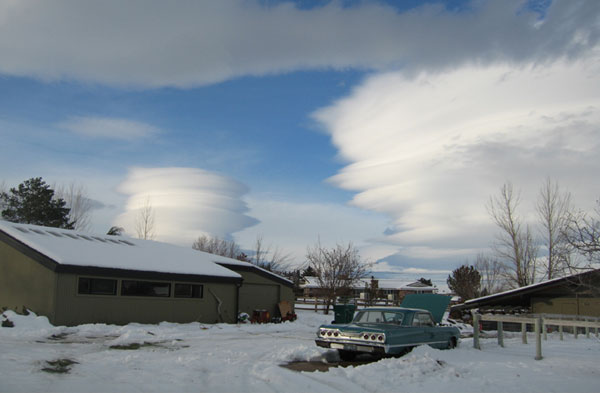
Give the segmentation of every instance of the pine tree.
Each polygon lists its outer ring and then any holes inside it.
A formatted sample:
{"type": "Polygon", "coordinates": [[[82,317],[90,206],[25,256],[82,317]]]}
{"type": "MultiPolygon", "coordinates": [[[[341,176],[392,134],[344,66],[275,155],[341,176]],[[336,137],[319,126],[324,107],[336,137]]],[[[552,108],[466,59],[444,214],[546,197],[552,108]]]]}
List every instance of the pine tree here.
{"type": "Polygon", "coordinates": [[[25,181],[16,188],[11,188],[9,193],[3,192],[0,195],[4,209],[1,214],[4,219],[12,222],[62,228],[69,229],[73,229],[75,223],[69,220],[69,215],[70,209],[65,207],[66,203],[62,198],[55,199],[53,189],[43,181],[41,177],[37,177],[25,181]]]}
{"type": "Polygon", "coordinates": [[[453,271],[451,275],[448,276],[447,280],[448,288],[465,301],[479,296],[480,283],[481,279],[480,273],[473,266],[463,265],[453,271]]]}

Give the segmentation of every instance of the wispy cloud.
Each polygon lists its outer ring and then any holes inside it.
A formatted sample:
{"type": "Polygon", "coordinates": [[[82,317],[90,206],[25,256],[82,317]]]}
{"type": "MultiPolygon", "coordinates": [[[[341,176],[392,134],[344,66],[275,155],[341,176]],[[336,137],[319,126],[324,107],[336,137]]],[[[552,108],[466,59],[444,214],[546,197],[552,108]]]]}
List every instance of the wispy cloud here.
{"type": "Polygon", "coordinates": [[[154,126],[140,122],[126,119],[105,117],[71,117],[66,120],[58,124],[58,127],[80,135],[96,138],[102,138],[128,140],[132,140],[151,137],[159,134],[160,130],[154,126]]]}
{"type": "Polygon", "coordinates": [[[117,218],[116,224],[122,226],[130,233],[135,235],[135,224],[139,210],[148,201],[155,215],[155,232],[157,239],[191,247],[194,240],[202,234],[224,238],[230,238],[231,234],[256,224],[257,220],[247,215],[248,207],[242,198],[248,191],[246,186],[230,178],[211,172],[195,168],[131,168],[127,177],[117,189],[122,193],[129,196],[124,213],[117,218]]]}
{"type": "Polygon", "coordinates": [[[391,6],[369,0],[350,7],[336,1],[308,9],[299,9],[291,1],[274,4],[257,0],[227,0],[208,2],[179,2],[173,4],[158,0],[129,1],[109,0],[99,2],[56,0],[0,1],[0,72],[8,75],[29,76],[52,80],[82,80],[118,85],[188,87],[218,82],[245,75],[262,75],[300,70],[331,68],[340,69],[353,68],[382,70],[401,67],[407,71],[448,69],[470,62],[485,64],[499,60],[515,63],[531,61],[543,62],[559,53],[575,57],[598,43],[600,27],[597,21],[600,5],[596,0],[581,1],[555,0],[540,21],[538,12],[523,7],[523,1],[473,1],[464,12],[446,11],[442,5],[426,5],[401,13],[391,6]]]}
{"type": "Polygon", "coordinates": [[[579,58],[543,65],[533,64],[517,67],[509,65],[472,65],[441,73],[424,72],[412,78],[399,73],[380,74],[370,78],[348,97],[315,113],[314,117],[330,135],[342,158],[350,163],[329,180],[339,187],[357,192],[351,203],[355,206],[387,214],[395,221],[382,240],[397,245],[400,253],[415,259],[442,260],[472,253],[488,246],[493,237],[493,227],[484,207],[487,200],[508,179],[523,190],[523,214],[529,218],[535,217],[532,210],[539,186],[548,175],[572,192],[577,202],[594,202],[600,191],[595,185],[600,163],[596,158],[600,152],[600,98],[599,57],[592,52],[579,58]]]}
{"type": "Polygon", "coordinates": [[[388,218],[382,215],[362,210],[355,207],[331,203],[281,200],[268,195],[253,195],[248,197],[248,203],[251,209],[250,214],[256,217],[260,217],[261,222],[257,225],[235,234],[236,241],[242,245],[248,247],[252,245],[258,235],[262,236],[266,242],[278,247],[284,252],[290,254],[296,264],[300,265],[305,262],[307,247],[312,246],[320,239],[321,243],[326,247],[333,247],[336,243],[343,244],[351,242],[360,249],[361,256],[366,260],[373,261],[389,254],[389,248],[380,249],[376,240],[370,241],[372,237],[377,235],[388,222],[388,218]]]}

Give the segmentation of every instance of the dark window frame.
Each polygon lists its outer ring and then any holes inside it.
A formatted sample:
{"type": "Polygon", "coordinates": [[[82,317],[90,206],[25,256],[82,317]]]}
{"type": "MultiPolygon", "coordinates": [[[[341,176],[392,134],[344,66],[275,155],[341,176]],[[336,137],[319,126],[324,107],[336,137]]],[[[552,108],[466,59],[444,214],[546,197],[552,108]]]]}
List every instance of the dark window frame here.
{"type": "Polygon", "coordinates": [[[132,297],[143,297],[166,298],[171,298],[171,293],[172,283],[170,282],[151,281],[143,280],[129,280],[123,279],[121,282],[121,296],[132,297]],[[168,287],[166,294],[157,293],[153,287],[168,287]],[[126,288],[129,284],[130,288],[126,288]]]}
{"type": "Polygon", "coordinates": [[[118,280],[114,279],[107,278],[89,277],[79,277],[77,284],[77,295],[93,295],[116,296],[117,294],[118,280]],[[112,283],[112,288],[110,291],[103,289],[103,285],[108,283],[112,283]]]}
{"type": "Polygon", "coordinates": [[[189,283],[185,283],[177,282],[174,285],[173,296],[176,298],[182,298],[203,299],[203,290],[204,284],[189,283]],[[186,290],[182,287],[189,287],[189,290],[186,290]],[[186,292],[182,293],[182,291],[183,290],[186,292]]]}

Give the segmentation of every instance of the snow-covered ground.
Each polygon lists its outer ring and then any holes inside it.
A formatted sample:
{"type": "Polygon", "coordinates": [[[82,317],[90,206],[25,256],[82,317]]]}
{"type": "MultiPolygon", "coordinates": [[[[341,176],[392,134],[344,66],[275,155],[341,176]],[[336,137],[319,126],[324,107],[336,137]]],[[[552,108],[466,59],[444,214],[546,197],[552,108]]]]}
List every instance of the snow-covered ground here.
{"type": "Polygon", "coordinates": [[[133,324],[122,326],[96,324],[73,327],[53,327],[44,317],[22,316],[7,311],[1,319],[9,319],[15,324],[13,328],[0,328],[0,392],[308,392],[598,392],[600,384],[600,340],[581,336],[576,340],[568,334],[561,343],[557,335],[550,335],[543,345],[544,360],[534,361],[534,337],[530,336],[529,345],[520,344],[520,335],[505,338],[506,348],[498,347],[495,339],[483,339],[481,351],[473,349],[471,339],[464,339],[458,349],[445,351],[420,346],[402,358],[384,359],[373,363],[343,368],[332,368],[325,372],[296,372],[279,366],[284,363],[303,360],[336,361],[336,352],[316,347],[313,341],[317,327],[333,318],[308,311],[300,311],[298,321],[293,323],[258,325],[215,325],[162,323],[158,325],[133,324]],[[52,361],[63,360],[62,366],[52,361]]]}

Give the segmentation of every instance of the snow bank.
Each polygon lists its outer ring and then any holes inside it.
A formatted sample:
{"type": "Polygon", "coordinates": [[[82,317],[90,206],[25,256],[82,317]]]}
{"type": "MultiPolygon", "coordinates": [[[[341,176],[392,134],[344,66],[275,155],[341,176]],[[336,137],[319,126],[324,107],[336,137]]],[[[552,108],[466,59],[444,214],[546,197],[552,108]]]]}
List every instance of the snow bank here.
{"type": "Polygon", "coordinates": [[[505,338],[506,348],[499,348],[494,339],[482,340],[482,351],[474,350],[470,339],[464,339],[459,348],[451,351],[441,351],[426,346],[417,348],[404,357],[385,359],[373,363],[342,368],[331,368],[326,372],[295,372],[279,366],[285,363],[296,361],[333,362],[337,360],[337,352],[317,347],[314,343],[315,333],[320,324],[330,322],[331,315],[326,316],[309,311],[300,311],[298,321],[291,323],[259,325],[217,325],[163,323],[156,325],[131,324],[124,326],[94,324],[71,327],[56,327],[49,324],[46,318],[33,315],[23,316],[7,311],[1,316],[14,322],[14,328],[0,328],[0,392],[43,392],[47,391],[108,392],[144,391],[149,392],[176,392],[199,391],[222,392],[242,391],[247,392],[387,392],[391,391],[424,392],[440,391],[445,392],[595,392],[600,379],[597,363],[600,358],[600,342],[595,338],[576,340],[568,334],[562,343],[556,334],[543,343],[544,360],[534,361],[533,336],[528,345],[521,345],[519,336],[505,338]],[[74,362],[68,372],[55,374],[42,371],[47,361],[66,359],[74,362]]]}

